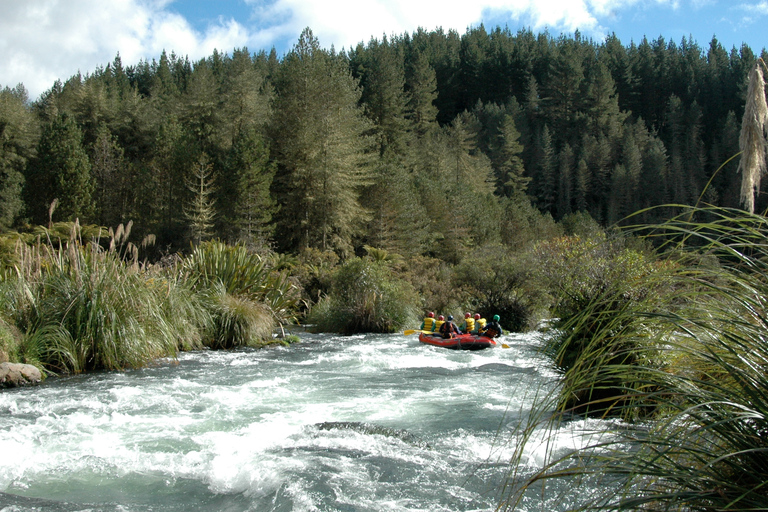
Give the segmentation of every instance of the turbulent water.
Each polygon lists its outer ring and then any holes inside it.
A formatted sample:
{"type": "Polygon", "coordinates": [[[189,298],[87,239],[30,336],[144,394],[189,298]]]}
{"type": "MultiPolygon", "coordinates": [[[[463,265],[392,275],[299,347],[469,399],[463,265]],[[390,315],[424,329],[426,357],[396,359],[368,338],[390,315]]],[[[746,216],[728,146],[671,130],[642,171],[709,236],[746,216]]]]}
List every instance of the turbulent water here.
{"type": "MultiPolygon", "coordinates": [[[[454,351],[420,344],[415,336],[375,335],[345,337],[301,334],[302,342],[289,347],[228,352],[197,352],[141,370],[49,379],[39,387],[0,391],[0,511],[481,511],[497,509],[511,469],[509,462],[517,442],[515,430],[531,406],[535,393],[550,389],[556,379],[536,351],[536,335],[504,337],[509,347],[477,351],[454,351]]],[[[562,426],[550,443],[532,441],[526,446],[523,473],[537,470],[544,461],[546,450],[571,450],[586,442],[584,434],[601,425],[574,420],[562,426]]],[[[519,505],[521,510],[559,510],[574,504],[567,492],[551,502],[528,498],[519,505]]]]}

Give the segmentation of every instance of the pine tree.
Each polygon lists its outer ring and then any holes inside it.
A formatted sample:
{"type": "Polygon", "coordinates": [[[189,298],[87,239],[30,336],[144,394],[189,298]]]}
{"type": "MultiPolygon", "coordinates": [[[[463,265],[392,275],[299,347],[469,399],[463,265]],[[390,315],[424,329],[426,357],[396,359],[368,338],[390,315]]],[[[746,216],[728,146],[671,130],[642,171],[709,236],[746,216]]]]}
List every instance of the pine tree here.
{"type": "Polygon", "coordinates": [[[279,196],[282,207],[279,219],[280,234],[279,239],[287,250],[300,250],[309,247],[348,253],[352,248],[352,238],[358,234],[368,216],[359,198],[363,187],[370,184],[369,156],[370,139],[363,135],[371,127],[358,104],[360,93],[346,63],[339,57],[321,49],[317,40],[309,29],[305,29],[293,50],[286,56],[276,86],[278,94],[272,133],[278,166],[274,189],[279,196]]]}
{"type": "Polygon", "coordinates": [[[405,91],[405,78],[403,55],[384,38],[381,43],[372,40],[357,66],[362,68],[361,78],[362,100],[367,115],[373,123],[373,133],[379,147],[379,155],[383,156],[387,151],[400,155],[405,151],[405,139],[407,128],[406,114],[407,108],[407,99],[405,91]]]}
{"type": "Polygon", "coordinates": [[[91,150],[92,173],[95,180],[95,190],[94,197],[97,205],[98,217],[100,225],[114,227],[131,219],[126,219],[126,205],[128,192],[128,183],[126,183],[126,166],[122,149],[110,132],[106,125],[102,124],[97,131],[96,139],[91,150]]]}
{"type": "Polygon", "coordinates": [[[524,149],[520,141],[520,133],[517,129],[513,116],[505,115],[499,130],[498,141],[500,161],[497,166],[497,189],[505,195],[511,197],[519,193],[525,193],[531,178],[524,176],[524,165],[521,156],[524,149]]]}
{"type": "Polygon", "coordinates": [[[556,205],[557,218],[562,218],[572,212],[573,194],[573,185],[572,180],[574,165],[574,153],[572,148],[569,144],[565,144],[558,156],[558,181],[556,205]]]}
{"type": "Polygon", "coordinates": [[[575,135],[575,123],[578,111],[582,109],[584,77],[584,69],[577,42],[565,41],[560,44],[556,57],[552,62],[545,89],[548,115],[552,129],[557,135],[557,139],[561,141],[571,140],[575,135]]]}
{"type": "Polygon", "coordinates": [[[556,154],[549,128],[546,124],[543,128],[537,144],[538,152],[538,162],[536,173],[533,178],[533,187],[539,208],[545,211],[549,211],[555,206],[555,198],[557,178],[557,163],[556,154]]]}
{"type": "Polygon", "coordinates": [[[371,246],[384,249],[392,253],[407,256],[417,255],[427,251],[431,240],[429,231],[430,219],[413,183],[412,176],[405,167],[391,158],[380,161],[373,185],[365,193],[365,203],[371,210],[371,218],[367,231],[367,243],[371,246]]]}
{"type": "Polygon", "coordinates": [[[24,181],[24,170],[33,155],[34,147],[34,140],[37,133],[37,127],[32,112],[26,105],[28,100],[26,89],[20,84],[12,89],[7,87],[0,91],[0,229],[7,229],[12,225],[23,209],[22,189],[24,181]]]}
{"type": "Polygon", "coordinates": [[[224,127],[218,82],[210,66],[205,60],[201,60],[194,68],[185,92],[182,96],[180,120],[192,138],[195,143],[195,150],[204,152],[213,153],[223,144],[221,138],[224,127]]]}
{"type": "Polygon", "coordinates": [[[195,245],[199,245],[201,241],[208,239],[213,235],[214,222],[216,215],[215,205],[212,195],[215,191],[214,184],[213,168],[207,155],[202,152],[191,171],[191,175],[187,177],[186,184],[193,197],[183,212],[187,220],[191,240],[195,245]]]}
{"type": "Polygon", "coordinates": [[[408,117],[411,121],[415,132],[419,136],[423,136],[436,126],[436,121],[438,110],[434,103],[437,98],[437,85],[435,71],[430,65],[426,56],[418,51],[412,59],[410,72],[407,82],[407,86],[409,98],[408,103],[408,117]]]}
{"type": "Polygon", "coordinates": [[[226,138],[228,144],[233,144],[240,135],[252,129],[260,129],[267,124],[271,111],[270,105],[273,95],[273,89],[266,79],[265,72],[257,68],[249,55],[246,48],[239,50],[235,50],[231,59],[226,66],[226,75],[223,80],[222,93],[224,124],[224,130],[229,134],[226,138]]]}
{"type": "Polygon", "coordinates": [[[232,241],[241,241],[252,246],[265,246],[273,229],[271,222],[277,209],[275,200],[271,197],[270,189],[275,173],[275,164],[269,160],[269,152],[261,136],[252,128],[238,134],[226,160],[226,178],[221,177],[218,187],[218,202],[221,213],[219,226],[217,232],[224,234],[226,238],[232,241]]]}
{"type": "Polygon", "coordinates": [[[47,224],[49,207],[54,200],[58,198],[57,218],[73,221],[79,219],[81,223],[92,222],[94,218],[94,206],[93,197],[94,185],[91,175],[91,166],[82,142],[82,134],[75,122],[74,118],[66,114],[62,114],[44,127],[38,147],[36,160],[29,168],[26,183],[26,192],[27,204],[34,223],[47,224]]]}
{"type": "Polygon", "coordinates": [[[587,211],[587,198],[589,193],[590,179],[590,175],[588,166],[584,158],[582,158],[578,161],[576,173],[574,196],[575,200],[575,206],[577,211],[587,211]]]}

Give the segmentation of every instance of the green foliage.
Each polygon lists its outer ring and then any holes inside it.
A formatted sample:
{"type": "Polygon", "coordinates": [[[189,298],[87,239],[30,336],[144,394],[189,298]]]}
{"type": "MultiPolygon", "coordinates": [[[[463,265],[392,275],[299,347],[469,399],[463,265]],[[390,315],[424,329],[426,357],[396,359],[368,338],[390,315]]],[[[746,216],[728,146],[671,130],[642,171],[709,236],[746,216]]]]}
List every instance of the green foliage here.
{"type": "Polygon", "coordinates": [[[192,195],[191,204],[183,211],[188,223],[191,241],[196,244],[211,237],[213,233],[214,221],[216,213],[212,196],[214,189],[214,178],[207,154],[202,153],[196,162],[186,184],[192,195]]]}
{"type": "Polygon", "coordinates": [[[223,285],[220,281],[203,292],[202,304],[211,313],[211,320],[203,334],[202,344],[213,349],[229,349],[242,346],[260,346],[270,339],[275,324],[267,306],[244,295],[234,295],[226,292],[223,285]]]}
{"type": "Polygon", "coordinates": [[[441,259],[418,256],[408,260],[402,274],[403,278],[409,282],[421,298],[423,311],[448,312],[462,309],[466,298],[453,285],[453,268],[441,259]]]}
{"type": "Polygon", "coordinates": [[[14,326],[12,322],[0,316],[0,362],[17,361],[22,361],[27,362],[28,358],[22,352],[22,336],[19,330],[14,326]]]}
{"type": "Polygon", "coordinates": [[[418,298],[412,287],[405,281],[392,277],[389,267],[384,263],[362,258],[353,258],[338,268],[334,275],[330,294],[322,299],[311,311],[308,321],[315,324],[315,330],[348,334],[363,332],[396,332],[417,318],[418,298]]]}
{"type": "Polygon", "coordinates": [[[226,167],[228,172],[236,177],[232,179],[225,179],[219,175],[219,207],[222,213],[222,222],[218,229],[228,234],[228,240],[241,241],[251,246],[264,247],[273,230],[272,219],[277,209],[276,203],[270,194],[270,188],[275,172],[275,163],[269,161],[269,152],[260,135],[252,129],[238,133],[227,157],[226,167]]]}
{"type": "Polygon", "coordinates": [[[57,248],[41,245],[24,247],[18,274],[10,280],[8,306],[17,326],[25,333],[21,352],[28,351],[50,371],[58,373],[105,369],[135,368],[159,357],[175,356],[177,349],[175,326],[177,321],[167,317],[165,299],[161,289],[149,285],[145,275],[135,265],[126,265],[115,251],[104,252],[95,244],[82,245],[75,238],[57,248]]]}
{"type": "Polygon", "coordinates": [[[503,247],[498,245],[484,247],[475,251],[455,267],[452,280],[455,290],[464,297],[466,309],[479,313],[484,317],[489,318],[496,314],[500,315],[503,328],[515,332],[527,331],[534,328],[547,314],[548,297],[541,288],[536,285],[532,278],[535,268],[538,263],[523,253],[516,255],[511,254],[503,247]]]}
{"type": "Polygon", "coordinates": [[[644,345],[643,332],[633,332],[638,327],[630,320],[632,315],[620,313],[631,311],[650,296],[654,296],[659,291],[642,283],[643,278],[656,270],[648,256],[630,247],[621,239],[609,239],[603,234],[589,238],[571,236],[538,243],[533,253],[538,265],[536,277],[553,297],[553,312],[557,320],[552,324],[556,329],[548,341],[546,349],[558,369],[563,372],[567,391],[561,395],[563,407],[583,412],[602,414],[613,409],[621,414],[637,412],[627,408],[618,408],[614,402],[624,400],[625,384],[620,376],[600,373],[603,366],[631,366],[643,363],[638,353],[644,345]],[[581,386],[572,382],[582,383],[585,373],[593,377],[589,385],[581,386]],[[597,333],[611,333],[602,338],[602,344],[593,343],[597,333]]]}
{"type": "Polygon", "coordinates": [[[301,252],[299,256],[299,265],[293,270],[293,274],[300,284],[302,291],[302,298],[305,304],[311,304],[317,302],[330,291],[333,275],[335,268],[339,261],[339,257],[336,253],[329,251],[324,252],[317,249],[313,249],[309,248],[301,252]]]}
{"type": "Polygon", "coordinates": [[[192,289],[203,296],[203,306],[210,312],[213,322],[207,332],[204,342],[213,348],[229,348],[262,343],[269,338],[274,327],[292,320],[299,300],[297,288],[284,272],[271,271],[265,259],[241,245],[229,246],[217,241],[202,242],[190,256],[180,262],[179,271],[182,279],[189,283],[192,289]]]}
{"type": "Polygon", "coordinates": [[[7,87],[0,91],[0,227],[7,229],[13,224],[23,209],[22,189],[25,169],[34,152],[34,141],[38,126],[34,117],[25,104],[28,100],[24,87],[20,85],[13,89],[7,87]]]}
{"type": "MultiPolygon", "coordinates": [[[[768,410],[767,345],[765,341],[768,262],[764,243],[768,230],[765,217],[734,210],[709,208],[689,209],[664,224],[637,229],[651,238],[663,236],[666,241],[655,271],[641,274],[632,288],[654,291],[629,302],[624,299],[626,288],[616,287],[591,301],[574,318],[570,326],[597,322],[568,379],[553,397],[538,404],[548,416],[564,394],[590,388],[599,392],[592,399],[593,405],[600,406],[601,382],[621,383],[622,400],[611,399],[615,415],[632,418],[653,412],[657,421],[628,426],[579,451],[563,456],[553,456],[550,463],[517,488],[518,494],[507,502],[514,503],[531,487],[540,495],[549,491],[534,482],[549,482],[550,477],[567,476],[570,487],[593,477],[614,481],[618,485],[590,499],[584,508],[620,510],[759,510],[768,506],[765,459],[768,410]],[[622,304],[608,309],[607,304],[622,304]]],[[[531,424],[522,437],[536,433],[537,446],[541,444],[540,424],[531,424]]],[[[556,430],[563,417],[556,414],[551,425],[556,430]]]]}
{"type": "Polygon", "coordinates": [[[277,99],[272,127],[275,155],[279,163],[274,189],[281,205],[278,237],[284,249],[296,251],[310,247],[350,254],[352,250],[352,237],[358,235],[367,217],[367,211],[360,202],[362,188],[370,184],[370,159],[367,154],[373,141],[365,134],[371,125],[358,105],[360,92],[345,63],[334,55],[322,49],[310,30],[306,28],[293,50],[286,56],[276,83],[277,99]]]}
{"type": "Polygon", "coordinates": [[[50,219],[49,206],[54,200],[58,200],[57,217],[70,221],[78,219],[84,222],[94,219],[94,204],[93,199],[94,185],[91,175],[91,165],[82,143],[82,132],[71,115],[63,114],[58,116],[50,123],[44,126],[38,147],[36,160],[28,169],[26,188],[27,203],[34,220],[37,224],[47,225],[50,219]]]}

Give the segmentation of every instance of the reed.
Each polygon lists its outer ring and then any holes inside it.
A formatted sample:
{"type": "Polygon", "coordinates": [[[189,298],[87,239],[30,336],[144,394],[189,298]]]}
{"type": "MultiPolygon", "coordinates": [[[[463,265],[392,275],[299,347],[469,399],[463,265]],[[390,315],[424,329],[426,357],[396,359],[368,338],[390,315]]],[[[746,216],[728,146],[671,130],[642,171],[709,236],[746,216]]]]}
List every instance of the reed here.
{"type": "Polygon", "coordinates": [[[766,101],[763,68],[766,64],[759,58],[751,70],[749,77],[745,109],[743,116],[739,142],[741,153],[738,169],[742,174],[741,193],[741,200],[748,212],[753,213],[755,209],[754,198],[755,192],[759,189],[761,179],[768,169],[766,161],[766,153],[768,146],[766,139],[766,130],[768,126],[768,105],[766,101]]]}
{"type": "Polygon", "coordinates": [[[6,302],[16,323],[25,334],[22,347],[37,355],[44,366],[53,373],[63,373],[105,369],[136,368],[160,357],[175,356],[177,352],[176,338],[165,309],[164,296],[148,283],[146,273],[136,265],[127,264],[117,250],[105,250],[97,243],[82,243],[75,223],[69,241],[55,244],[39,242],[33,246],[19,245],[19,263],[14,277],[7,281],[12,297],[6,302]]]}
{"type": "MultiPolygon", "coordinates": [[[[584,312],[573,319],[574,324],[593,321],[596,310],[601,312],[599,328],[593,329],[583,351],[574,362],[573,371],[557,391],[539,403],[540,417],[553,432],[573,416],[561,396],[580,390],[598,390],[607,382],[615,389],[623,389],[622,397],[610,396],[610,407],[629,420],[584,449],[561,457],[551,453],[549,462],[534,474],[511,481],[502,508],[516,508],[530,491],[542,492],[550,479],[566,479],[571,487],[589,479],[603,479],[606,492],[579,503],[579,509],[646,510],[763,510],[768,508],[768,343],[768,243],[768,222],[763,216],[721,208],[690,208],[663,225],[636,229],[647,237],[660,240],[660,259],[665,259],[658,271],[641,276],[637,285],[657,291],[615,308],[604,307],[619,300],[620,289],[595,298],[584,312]],[[648,414],[637,414],[639,408],[648,414]]],[[[530,440],[541,422],[525,426],[522,437],[530,440]]],[[[605,399],[597,395],[590,402],[606,411],[605,399]]]]}

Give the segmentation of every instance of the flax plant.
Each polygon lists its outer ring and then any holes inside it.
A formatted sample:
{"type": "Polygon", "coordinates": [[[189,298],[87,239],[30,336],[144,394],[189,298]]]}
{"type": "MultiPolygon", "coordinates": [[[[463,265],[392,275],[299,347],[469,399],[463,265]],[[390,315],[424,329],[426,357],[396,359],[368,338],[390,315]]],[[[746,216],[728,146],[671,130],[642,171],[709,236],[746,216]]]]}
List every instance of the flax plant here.
{"type": "Polygon", "coordinates": [[[607,382],[624,390],[624,396],[596,397],[592,403],[602,409],[614,408],[621,416],[632,420],[602,434],[595,443],[561,457],[550,451],[547,464],[525,476],[520,468],[512,474],[500,509],[512,509],[521,506],[530,492],[558,494],[556,481],[566,481],[571,495],[578,495],[578,484],[596,481],[605,492],[567,504],[572,509],[647,510],[764,510],[768,508],[768,315],[768,220],[762,216],[721,208],[691,208],[663,225],[637,229],[649,238],[662,240],[659,271],[647,274],[636,284],[657,291],[613,309],[599,305],[616,301],[617,297],[601,296],[573,319],[570,328],[591,320],[596,309],[603,312],[602,322],[575,363],[570,378],[537,406],[540,422],[525,425],[520,433],[523,440],[514,463],[522,460],[525,441],[530,442],[542,426],[554,435],[574,414],[563,406],[562,396],[582,390],[598,390],[607,382]]]}
{"type": "Polygon", "coordinates": [[[241,346],[260,346],[271,341],[273,329],[291,321],[298,301],[298,289],[283,271],[275,271],[268,265],[268,261],[241,245],[229,246],[217,241],[202,242],[189,256],[180,262],[178,271],[181,279],[187,281],[202,298],[206,309],[212,317],[202,343],[212,348],[231,348],[241,346]]]}

